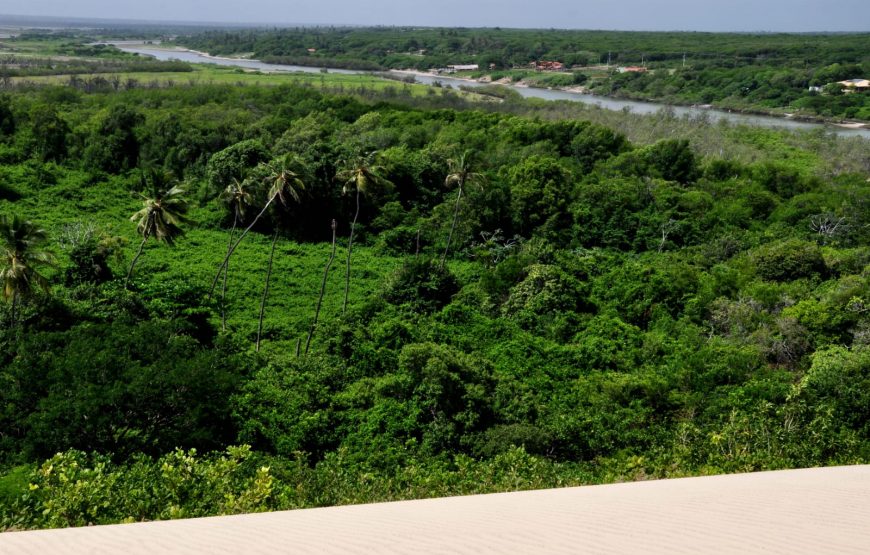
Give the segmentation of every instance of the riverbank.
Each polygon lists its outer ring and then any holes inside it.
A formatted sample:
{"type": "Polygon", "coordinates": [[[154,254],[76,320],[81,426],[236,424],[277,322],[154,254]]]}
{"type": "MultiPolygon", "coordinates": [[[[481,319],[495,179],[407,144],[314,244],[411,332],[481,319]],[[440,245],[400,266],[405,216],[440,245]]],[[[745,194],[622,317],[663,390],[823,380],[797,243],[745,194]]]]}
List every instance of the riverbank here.
{"type": "MultiPolygon", "coordinates": [[[[842,122],[808,121],[784,117],[780,114],[772,115],[756,115],[719,109],[663,104],[589,94],[588,90],[572,88],[561,89],[532,87],[511,82],[502,84],[526,98],[534,98],[551,101],[564,101],[579,102],[614,111],[628,110],[636,114],[655,114],[663,109],[672,110],[677,117],[708,118],[713,122],[724,120],[732,124],[796,130],[811,130],[821,128],[841,136],[857,136],[870,140],[870,128],[860,127],[841,127],[842,122]]],[[[126,51],[154,57],[161,60],[176,59],[190,63],[200,63],[233,66],[267,73],[292,72],[318,73],[323,72],[356,75],[371,75],[379,72],[278,64],[269,64],[249,58],[231,58],[211,56],[204,53],[176,47],[171,48],[161,45],[132,44],[128,41],[111,43],[126,51]]],[[[417,70],[391,70],[398,75],[413,75],[418,83],[425,85],[456,86],[483,87],[493,85],[464,76],[444,76],[417,70]]]]}
{"type": "Polygon", "coordinates": [[[870,122],[835,119],[805,114],[787,113],[749,108],[741,108],[708,104],[669,102],[654,98],[636,97],[628,95],[603,95],[595,93],[587,87],[582,86],[560,87],[539,87],[524,81],[513,82],[508,77],[493,81],[488,75],[478,78],[452,74],[447,76],[434,72],[427,72],[411,69],[391,70],[390,72],[421,77],[455,80],[477,85],[500,85],[519,88],[533,88],[537,89],[587,95],[592,98],[633,101],[659,105],[663,107],[681,107],[702,110],[715,110],[728,113],[734,113],[749,116],[758,116],[814,124],[836,126],[843,129],[858,130],[870,130],[870,122]]]}
{"type": "Polygon", "coordinates": [[[670,100],[666,101],[659,99],[628,95],[599,95],[591,91],[591,95],[615,99],[627,100],[661,104],[671,106],[676,106],[723,111],[750,116],[760,116],[813,124],[837,126],[845,129],[862,130],[870,130],[870,122],[854,120],[846,120],[815,115],[762,109],[749,107],[738,107],[730,105],[712,104],[700,104],[670,100]]]}

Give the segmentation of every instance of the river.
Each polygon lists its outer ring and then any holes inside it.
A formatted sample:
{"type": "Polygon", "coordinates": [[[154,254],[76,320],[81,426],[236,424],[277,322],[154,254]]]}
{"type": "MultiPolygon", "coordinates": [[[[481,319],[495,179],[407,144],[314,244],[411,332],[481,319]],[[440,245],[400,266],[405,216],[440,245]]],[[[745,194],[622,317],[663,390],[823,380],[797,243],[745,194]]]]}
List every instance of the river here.
{"type": "MultiPolygon", "coordinates": [[[[581,102],[616,111],[627,110],[640,114],[652,114],[667,106],[678,116],[686,116],[694,118],[708,118],[712,123],[723,119],[730,123],[764,127],[800,130],[812,130],[822,128],[829,132],[846,137],[859,136],[870,139],[870,129],[855,129],[820,123],[798,121],[793,119],[735,113],[721,110],[695,107],[673,106],[649,102],[624,100],[559,90],[511,86],[523,97],[550,100],[564,100],[581,102]]],[[[320,73],[322,68],[304,66],[273,64],[268,64],[257,60],[216,57],[188,50],[159,48],[137,42],[112,42],[121,50],[162,60],[176,60],[193,63],[206,63],[272,72],[295,72],[320,73]]],[[[442,76],[403,74],[415,77],[418,83],[431,85],[437,82],[443,85],[477,87],[488,85],[474,81],[442,76]]],[[[328,72],[344,74],[367,74],[372,72],[329,68],[328,72]]]]}

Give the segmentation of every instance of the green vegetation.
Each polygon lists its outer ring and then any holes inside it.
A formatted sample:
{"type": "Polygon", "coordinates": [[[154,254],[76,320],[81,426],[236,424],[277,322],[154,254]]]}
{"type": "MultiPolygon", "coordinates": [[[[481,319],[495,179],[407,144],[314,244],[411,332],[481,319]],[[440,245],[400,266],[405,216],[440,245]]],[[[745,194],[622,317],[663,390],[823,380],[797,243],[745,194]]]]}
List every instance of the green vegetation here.
{"type": "Polygon", "coordinates": [[[790,112],[809,117],[870,120],[870,91],[846,94],[835,83],[847,79],[870,79],[870,34],[782,34],[682,33],[497,29],[343,28],[298,28],[275,30],[208,31],[179,37],[178,43],[217,55],[245,53],[267,62],[356,69],[434,69],[460,64],[477,64],[482,70],[469,75],[476,77],[488,74],[492,80],[508,78],[535,86],[552,87],[586,86],[598,94],[661,101],[676,104],[710,104],[729,109],[777,113],[790,112]],[[529,66],[538,61],[560,61],[570,73],[536,72],[529,66]],[[618,73],[617,67],[644,65],[650,71],[618,73]]]}
{"type": "MultiPolygon", "coordinates": [[[[159,72],[190,72],[193,68],[188,64],[172,61],[163,62],[127,53],[109,45],[93,44],[93,37],[58,34],[59,35],[27,34],[19,37],[0,40],[0,82],[5,86],[14,78],[59,75],[72,75],[115,74],[123,72],[136,72],[153,74],[159,72]]],[[[111,75],[109,79],[118,88],[119,79],[111,75]]]]}
{"type": "Polygon", "coordinates": [[[183,86],[92,88],[17,83],[0,97],[0,266],[7,300],[0,309],[0,528],[20,529],[143,520],[729,472],[870,461],[870,272],[870,144],[867,140],[731,126],[675,117],[666,111],[647,117],[567,103],[525,102],[512,97],[487,101],[448,90],[346,86],[326,74],[322,86],[279,84],[286,77],[238,74],[248,85],[187,83],[183,86]]]}

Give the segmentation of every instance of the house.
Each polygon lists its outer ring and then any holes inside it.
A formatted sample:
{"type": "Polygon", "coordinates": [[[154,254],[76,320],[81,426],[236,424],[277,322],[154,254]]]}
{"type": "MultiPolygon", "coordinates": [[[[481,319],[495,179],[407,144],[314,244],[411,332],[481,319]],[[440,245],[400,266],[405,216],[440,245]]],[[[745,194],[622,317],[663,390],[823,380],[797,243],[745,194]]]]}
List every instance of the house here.
{"type": "Polygon", "coordinates": [[[314,48],[308,48],[307,51],[309,53],[316,53],[317,50],[314,48]]]}
{"type": "Polygon", "coordinates": [[[556,61],[536,61],[531,63],[531,66],[537,71],[564,71],[564,64],[560,62],[556,61]]]}
{"type": "Polygon", "coordinates": [[[849,79],[847,80],[838,82],[841,86],[842,84],[846,92],[854,92],[856,91],[861,92],[870,90],[870,80],[866,79],[849,79]]]}
{"type": "Polygon", "coordinates": [[[617,68],[618,73],[644,73],[648,71],[647,67],[637,66],[626,66],[617,68]]]}
{"type": "Polygon", "coordinates": [[[448,70],[452,70],[453,72],[458,71],[475,71],[479,69],[479,64],[467,64],[465,65],[448,65],[448,70]]]}

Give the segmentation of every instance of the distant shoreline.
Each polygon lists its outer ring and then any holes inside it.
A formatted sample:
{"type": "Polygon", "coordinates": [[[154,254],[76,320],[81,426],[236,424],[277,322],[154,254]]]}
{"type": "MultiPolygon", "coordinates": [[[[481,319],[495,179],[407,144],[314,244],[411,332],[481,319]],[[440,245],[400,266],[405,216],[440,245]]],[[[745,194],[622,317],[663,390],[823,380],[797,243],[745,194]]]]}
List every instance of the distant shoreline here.
{"type": "MultiPolygon", "coordinates": [[[[786,114],[748,108],[737,109],[710,105],[702,106],[696,104],[671,102],[667,103],[658,100],[594,94],[586,89],[580,90],[575,87],[534,87],[524,83],[500,83],[492,83],[517,89],[536,89],[567,93],[606,100],[637,102],[656,105],[662,108],[670,107],[694,109],[702,111],[710,110],[719,113],[722,118],[729,113],[750,116],[764,117],[779,121],[793,121],[822,127],[826,125],[849,131],[862,133],[870,130],[870,123],[866,122],[837,120],[814,116],[786,114]]],[[[278,72],[280,64],[272,64],[248,57],[232,57],[214,56],[208,53],[175,45],[169,46],[157,42],[133,41],[108,41],[104,43],[119,46],[127,46],[133,48],[139,46],[149,49],[167,52],[186,52],[205,58],[206,62],[210,60],[226,62],[256,62],[267,66],[275,65],[278,72]]],[[[449,79],[482,86],[488,82],[460,75],[452,75],[446,76],[414,69],[394,69],[389,72],[420,77],[449,79]]],[[[337,68],[324,68],[320,66],[297,63],[296,67],[332,71],[344,71],[337,68]]],[[[353,72],[372,74],[379,73],[365,70],[357,70],[353,72]]]]}

